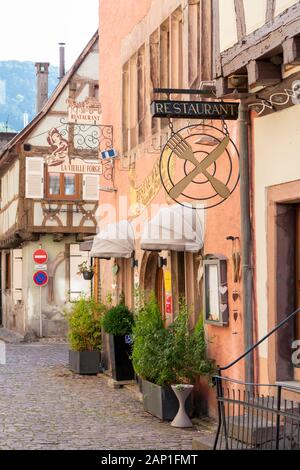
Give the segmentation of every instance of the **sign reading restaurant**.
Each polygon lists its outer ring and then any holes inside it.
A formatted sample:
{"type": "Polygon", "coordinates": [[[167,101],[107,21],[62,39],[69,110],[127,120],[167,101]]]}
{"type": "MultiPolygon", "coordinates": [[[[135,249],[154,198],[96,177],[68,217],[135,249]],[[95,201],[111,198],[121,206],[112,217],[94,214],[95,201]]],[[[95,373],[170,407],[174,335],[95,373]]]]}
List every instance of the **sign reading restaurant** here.
{"type": "Polygon", "coordinates": [[[88,125],[88,124],[93,125],[101,125],[101,105],[96,99],[88,98],[82,102],[77,102],[74,100],[68,99],[69,108],[68,109],[68,117],[69,123],[88,125]]]}
{"type": "Polygon", "coordinates": [[[238,120],[238,115],[239,103],[233,102],[219,102],[207,101],[203,102],[162,100],[154,100],[151,105],[152,117],[165,118],[167,117],[172,118],[205,119],[211,120],[215,119],[238,120]]]}

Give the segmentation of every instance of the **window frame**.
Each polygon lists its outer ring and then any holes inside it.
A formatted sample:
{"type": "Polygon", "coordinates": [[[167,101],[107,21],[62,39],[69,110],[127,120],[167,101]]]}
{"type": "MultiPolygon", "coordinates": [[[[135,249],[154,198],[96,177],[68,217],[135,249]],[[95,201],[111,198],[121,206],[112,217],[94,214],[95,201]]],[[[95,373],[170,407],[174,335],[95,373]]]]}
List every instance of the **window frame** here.
{"type": "Polygon", "coordinates": [[[81,179],[81,175],[79,174],[68,172],[64,173],[57,173],[46,170],[46,189],[45,193],[46,199],[57,200],[79,200],[81,195],[80,187],[81,179]],[[75,177],[75,194],[72,195],[68,195],[64,194],[64,179],[65,175],[74,175],[75,177]],[[49,178],[51,173],[56,174],[58,174],[60,178],[60,190],[59,194],[55,194],[55,195],[50,194],[50,178],[49,178]]]}

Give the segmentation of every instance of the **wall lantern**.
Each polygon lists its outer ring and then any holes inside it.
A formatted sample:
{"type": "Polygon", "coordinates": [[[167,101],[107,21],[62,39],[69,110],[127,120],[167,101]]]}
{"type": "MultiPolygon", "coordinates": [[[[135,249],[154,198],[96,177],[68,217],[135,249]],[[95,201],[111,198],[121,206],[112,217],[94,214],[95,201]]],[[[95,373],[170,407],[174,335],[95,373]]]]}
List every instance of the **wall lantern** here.
{"type": "Polygon", "coordinates": [[[204,317],[206,323],[218,326],[223,326],[228,324],[229,315],[228,300],[227,269],[227,258],[222,255],[210,255],[203,261],[204,271],[204,317]]]}

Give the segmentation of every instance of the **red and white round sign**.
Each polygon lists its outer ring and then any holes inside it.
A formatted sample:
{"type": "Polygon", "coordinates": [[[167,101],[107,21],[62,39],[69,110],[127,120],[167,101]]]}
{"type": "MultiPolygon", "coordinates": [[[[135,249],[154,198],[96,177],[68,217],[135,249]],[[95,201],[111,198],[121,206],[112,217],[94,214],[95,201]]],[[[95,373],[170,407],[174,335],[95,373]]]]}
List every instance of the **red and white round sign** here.
{"type": "Polygon", "coordinates": [[[41,249],[37,249],[33,254],[33,259],[36,264],[43,264],[47,262],[48,258],[48,254],[45,250],[41,249]]]}

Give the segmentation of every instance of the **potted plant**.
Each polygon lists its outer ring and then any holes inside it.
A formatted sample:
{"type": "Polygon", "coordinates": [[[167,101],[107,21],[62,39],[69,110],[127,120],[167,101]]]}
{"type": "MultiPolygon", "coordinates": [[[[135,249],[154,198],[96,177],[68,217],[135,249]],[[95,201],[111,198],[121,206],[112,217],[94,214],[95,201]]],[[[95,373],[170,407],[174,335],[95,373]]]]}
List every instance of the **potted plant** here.
{"type": "Polygon", "coordinates": [[[105,308],[102,304],[98,304],[92,299],[88,299],[82,298],[72,304],[71,310],[67,313],[67,317],[69,329],[68,337],[70,345],[69,356],[69,366],[71,370],[79,374],[99,374],[101,343],[101,319],[105,308]]]}
{"type": "MultiPolygon", "coordinates": [[[[169,327],[165,328],[159,308],[154,296],[144,305],[137,316],[133,330],[133,351],[132,355],[135,372],[142,378],[142,386],[144,409],[153,415],[163,420],[173,420],[180,409],[176,395],[180,395],[180,389],[190,393],[196,375],[209,374],[212,370],[212,364],[206,357],[206,348],[203,325],[199,323],[194,331],[189,331],[188,321],[189,317],[186,305],[182,303],[179,314],[175,320],[169,327]],[[177,391],[175,396],[174,389],[177,391]]],[[[183,420],[179,419],[174,422],[174,425],[182,424],[183,420]]],[[[187,401],[187,406],[191,411],[191,398],[187,401]]]]}
{"type": "Polygon", "coordinates": [[[132,328],[134,324],[134,317],[132,312],[122,303],[109,309],[103,317],[102,324],[104,331],[109,334],[109,342],[112,371],[112,376],[115,381],[129,381],[134,379],[134,371],[131,359],[132,347],[132,342],[131,338],[132,328]]]}
{"type": "Polygon", "coordinates": [[[92,265],[90,264],[85,260],[80,264],[78,266],[79,270],[78,274],[82,274],[84,279],[87,280],[92,280],[94,275],[94,269],[92,265]]]}

